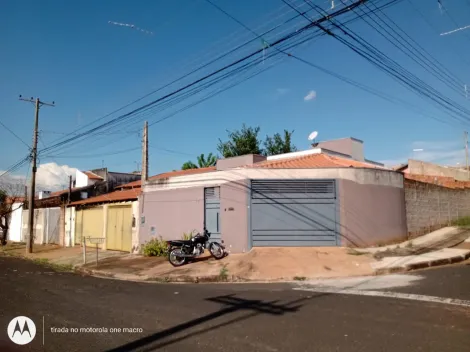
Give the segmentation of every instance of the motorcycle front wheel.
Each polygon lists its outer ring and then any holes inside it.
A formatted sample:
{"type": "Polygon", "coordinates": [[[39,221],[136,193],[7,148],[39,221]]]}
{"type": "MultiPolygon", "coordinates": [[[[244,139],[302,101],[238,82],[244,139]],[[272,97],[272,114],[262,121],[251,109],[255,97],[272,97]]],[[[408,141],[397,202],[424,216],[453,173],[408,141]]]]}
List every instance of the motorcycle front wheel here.
{"type": "Polygon", "coordinates": [[[181,256],[182,252],[183,251],[179,248],[172,248],[174,249],[170,249],[168,257],[170,264],[171,264],[176,267],[181,266],[185,264],[187,258],[183,256],[181,256]]]}
{"type": "Polygon", "coordinates": [[[214,258],[218,260],[221,259],[225,256],[225,253],[224,248],[218,243],[214,242],[210,244],[210,248],[209,249],[211,254],[214,258]]]}

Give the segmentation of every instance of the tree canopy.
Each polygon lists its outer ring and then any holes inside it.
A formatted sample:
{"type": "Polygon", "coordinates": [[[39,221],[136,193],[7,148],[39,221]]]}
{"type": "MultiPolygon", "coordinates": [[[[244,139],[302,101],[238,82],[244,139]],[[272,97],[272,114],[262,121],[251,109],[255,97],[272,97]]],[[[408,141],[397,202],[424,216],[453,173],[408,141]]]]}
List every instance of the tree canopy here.
{"type": "MultiPolygon", "coordinates": [[[[298,151],[292,140],[293,131],[284,130],[283,133],[276,133],[272,136],[267,135],[264,142],[259,136],[261,130],[259,126],[253,127],[243,124],[240,129],[232,131],[227,130],[228,138],[224,142],[220,137],[217,147],[218,152],[225,158],[245,155],[250,154],[256,154],[268,156],[298,151]]],[[[197,163],[190,161],[185,162],[182,166],[182,170],[202,168],[216,165],[217,157],[210,152],[207,157],[203,154],[197,157],[197,163]]]]}
{"type": "Polygon", "coordinates": [[[199,155],[197,158],[197,164],[193,163],[192,161],[188,161],[183,164],[182,166],[182,170],[192,169],[209,167],[211,166],[215,166],[217,161],[217,156],[216,156],[211,153],[209,153],[206,158],[204,154],[199,155]]]}
{"type": "Polygon", "coordinates": [[[257,137],[260,131],[260,127],[247,127],[244,123],[240,130],[231,131],[227,131],[228,135],[228,141],[223,141],[219,138],[219,143],[217,149],[221,155],[225,158],[250,154],[263,154],[263,150],[261,147],[261,140],[257,137]]]}
{"type": "Polygon", "coordinates": [[[288,130],[284,130],[283,136],[277,132],[273,137],[267,136],[264,143],[265,149],[265,155],[276,155],[280,154],[294,152],[298,150],[292,143],[292,135],[294,131],[289,132],[288,130]]]}

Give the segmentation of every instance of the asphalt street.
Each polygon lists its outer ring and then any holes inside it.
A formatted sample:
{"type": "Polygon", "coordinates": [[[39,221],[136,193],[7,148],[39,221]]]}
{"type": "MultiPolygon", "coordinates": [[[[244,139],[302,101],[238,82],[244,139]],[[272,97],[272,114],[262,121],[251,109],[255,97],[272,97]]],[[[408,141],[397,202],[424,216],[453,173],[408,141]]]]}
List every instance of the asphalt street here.
{"type": "MultiPolygon", "coordinates": [[[[7,257],[0,257],[0,295],[2,307],[0,317],[0,351],[155,351],[372,351],[470,351],[470,307],[396,298],[323,293],[293,289],[296,284],[161,284],[128,282],[55,272],[29,261],[7,257]],[[31,344],[19,346],[10,341],[7,332],[8,323],[16,316],[27,316],[33,320],[38,330],[31,344]],[[69,332],[51,332],[54,328],[69,332]],[[123,329],[134,329],[131,333],[123,329]]],[[[470,266],[459,266],[419,272],[421,277],[410,286],[393,289],[397,291],[470,300],[470,266]]]]}

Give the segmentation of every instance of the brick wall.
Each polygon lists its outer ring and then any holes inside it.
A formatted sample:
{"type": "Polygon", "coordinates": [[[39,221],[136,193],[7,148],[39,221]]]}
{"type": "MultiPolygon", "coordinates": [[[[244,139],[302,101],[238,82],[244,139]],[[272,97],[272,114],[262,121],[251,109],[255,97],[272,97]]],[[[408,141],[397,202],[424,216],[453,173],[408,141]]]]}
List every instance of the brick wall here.
{"type": "Polygon", "coordinates": [[[451,221],[464,216],[470,216],[470,189],[466,188],[450,188],[423,182],[413,180],[405,179],[405,201],[408,232],[408,237],[413,238],[448,225],[451,221]]]}

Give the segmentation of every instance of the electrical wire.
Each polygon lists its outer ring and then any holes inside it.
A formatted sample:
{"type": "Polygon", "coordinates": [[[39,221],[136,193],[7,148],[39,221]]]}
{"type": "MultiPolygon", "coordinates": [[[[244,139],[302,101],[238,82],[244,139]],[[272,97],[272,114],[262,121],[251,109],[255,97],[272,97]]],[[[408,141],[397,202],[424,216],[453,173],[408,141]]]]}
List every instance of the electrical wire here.
{"type": "MultiPolygon", "coordinates": [[[[397,98],[375,89],[340,75],[332,71],[326,69],[320,66],[292,54],[276,48],[284,54],[308,65],[321,71],[322,72],[341,80],[346,83],[372,94],[392,103],[398,104],[402,104],[409,108],[416,110],[416,107],[402,99],[397,98]]],[[[258,37],[258,34],[243,23],[227,12],[218,6],[214,4],[211,0],[205,0],[216,8],[221,12],[236,22],[254,35],[258,37]]],[[[418,112],[424,116],[428,116],[440,122],[445,123],[450,123],[447,121],[439,118],[428,114],[423,114],[422,112],[418,112]]]]}
{"type": "Polygon", "coordinates": [[[23,144],[30,150],[31,149],[30,145],[29,145],[13,131],[9,128],[2,122],[0,120],[0,125],[1,125],[8,131],[18,140],[23,144]]]}
{"type": "MultiPolygon", "coordinates": [[[[180,88],[134,110],[111,120],[96,127],[88,131],[81,133],[74,137],[65,140],[47,148],[46,151],[60,146],[82,137],[86,135],[125,119],[132,115],[156,104],[204,81],[211,77],[216,75],[247,60],[260,53],[264,49],[258,49],[252,53],[210,73],[180,88]]],[[[301,28],[294,32],[279,39],[270,45],[277,45],[290,39],[310,29],[316,25],[316,23],[311,23],[301,28]]],[[[328,20],[328,18],[338,16],[351,10],[349,8],[354,8],[360,5],[363,1],[358,1],[355,3],[348,6],[348,9],[343,8],[330,15],[327,17],[322,17],[316,22],[321,23],[328,20]]]]}
{"type": "MultiPolygon", "coordinates": [[[[318,26],[327,33],[332,36],[367,60],[399,81],[416,93],[423,97],[431,99],[434,103],[448,111],[456,119],[461,118],[468,122],[469,115],[469,111],[446,97],[432,87],[431,87],[405,69],[393,60],[376,48],[372,46],[365,40],[343,25],[338,25],[330,18],[330,22],[346,36],[359,44],[362,48],[355,45],[325,28],[320,23],[318,26]]],[[[317,8],[317,13],[321,13],[317,8]]],[[[310,5],[314,8],[314,5],[310,5]]]]}

